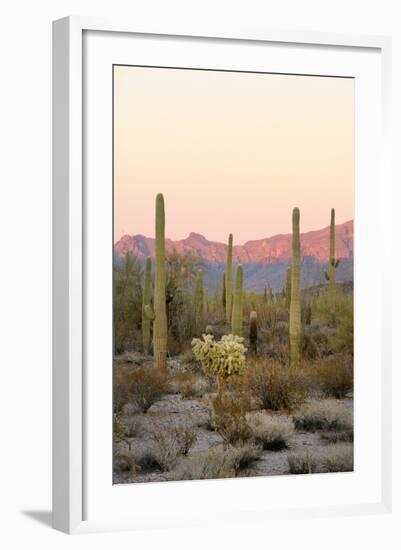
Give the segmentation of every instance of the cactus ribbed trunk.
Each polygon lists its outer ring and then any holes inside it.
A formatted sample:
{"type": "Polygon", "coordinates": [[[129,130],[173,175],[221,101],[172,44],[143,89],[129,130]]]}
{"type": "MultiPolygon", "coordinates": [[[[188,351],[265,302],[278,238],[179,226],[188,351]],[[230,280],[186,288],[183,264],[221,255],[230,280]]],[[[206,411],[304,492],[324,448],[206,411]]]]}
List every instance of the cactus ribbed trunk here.
{"type": "Polygon", "coordinates": [[[336,270],[335,247],[335,210],[331,209],[330,235],[330,247],[329,270],[329,298],[330,310],[333,315],[335,311],[336,280],[336,270]]]}
{"type": "Polygon", "coordinates": [[[153,339],[154,355],[155,365],[160,368],[166,368],[167,364],[167,325],[166,302],[166,290],[165,247],[165,221],[164,198],[162,194],[158,194],[156,198],[156,247],[155,270],[154,307],[154,313],[155,317],[154,322],[153,339]]]}
{"type": "Polygon", "coordinates": [[[232,306],[232,254],[233,240],[233,236],[234,235],[230,234],[228,244],[227,259],[226,284],[226,318],[227,322],[231,322],[232,306]]]}
{"type": "Polygon", "coordinates": [[[249,321],[250,321],[249,330],[250,352],[256,355],[257,353],[257,342],[258,338],[257,321],[257,312],[255,311],[251,311],[249,321]]]}
{"type": "Polygon", "coordinates": [[[208,287],[205,287],[203,291],[203,312],[205,316],[207,316],[209,309],[209,291],[208,287]]]}
{"type": "Polygon", "coordinates": [[[143,348],[144,353],[148,354],[150,351],[151,321],[145,311],[146,306],[150,306],[151,300],[151,258],[147,256],[146,261],[144,279],[143,293],[142,308],[142,326],[143,348]]]}
{"type": "Polygon", "coordinates": [[[235,285],[233,305],[232,314],[232,334],[238,336],[242,337],[243,331],[243,268],[241,264],[239,264],[236,269],[235,280],[235,285]]]}
{"type": "Polygon", "coordinates": [[[292,270],[290,265],[287,269],[286,275],[285,296],[286,306],[289,312],[290,309],[291,297],[291,286],[292,270]]]}
{"type": "Polygon", "coordinates": [[[219,309],[219,300],[218,285],[217,278],[216,280],[213,293],[213,309],[215,313],[217,313],[219,309]]]}
{"type": "Polygon", "coordinates": [[[222,274],[221,299],[221,303],[223,308],[224,314],[225,316],[226,300],[226,274],[224,271],[222,274]]]}
{"type": "Polygon", "coordinates": [[[300,292],[301,271],[300,264],[300,213],[298,208],[294,208],[292,216],[292,257],[291,290],[290,317],[289,329],[290,343],[290,361],[291,367],[297,368],[299,366],[300,358],[301,328],[301,315],[300,292]]]}

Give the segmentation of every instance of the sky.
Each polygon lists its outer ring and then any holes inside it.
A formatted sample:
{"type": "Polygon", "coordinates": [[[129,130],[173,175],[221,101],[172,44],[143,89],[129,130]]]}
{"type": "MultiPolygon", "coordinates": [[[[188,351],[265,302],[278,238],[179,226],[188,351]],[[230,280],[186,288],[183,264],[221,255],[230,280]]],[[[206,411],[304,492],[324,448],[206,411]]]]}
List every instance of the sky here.
{"type": "Polygon", "coordinates": [[[210,240],[225,242],[229,233],[233,233],[236,244],[290,232],[293,206],[299,207],[301,215],[301,233],[330,225],[330,208],[336,208],[336,224],[353,219],[354,199],[354,79],[340,78],[180,69],[116,66],[114,70],[114,242],[124,234],[154,236],[155,195],[160,192],[164,194],[166,215],[166,238],[183,239],[191,232],[201,233],[210,240]]]}

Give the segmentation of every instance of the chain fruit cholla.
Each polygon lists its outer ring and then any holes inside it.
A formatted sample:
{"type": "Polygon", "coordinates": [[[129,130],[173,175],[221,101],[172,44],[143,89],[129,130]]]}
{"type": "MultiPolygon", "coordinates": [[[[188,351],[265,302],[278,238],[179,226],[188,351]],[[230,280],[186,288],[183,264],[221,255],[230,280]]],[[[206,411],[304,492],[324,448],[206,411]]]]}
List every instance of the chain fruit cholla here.
{"type": "Polygon", "coordinates": [[[241,374],[245,368],[245,354],[247,350],[243,344],[244,339],[231,334],[223,336],[219,342],[215,341],[213,335],[209,334],[203,334],[203,340],[196,338],[192,340],[192,348],[195,358],[200,361],[205,372],[216,376],[220,394],[223,389],[225,381],[231,376],[241,374]]]}

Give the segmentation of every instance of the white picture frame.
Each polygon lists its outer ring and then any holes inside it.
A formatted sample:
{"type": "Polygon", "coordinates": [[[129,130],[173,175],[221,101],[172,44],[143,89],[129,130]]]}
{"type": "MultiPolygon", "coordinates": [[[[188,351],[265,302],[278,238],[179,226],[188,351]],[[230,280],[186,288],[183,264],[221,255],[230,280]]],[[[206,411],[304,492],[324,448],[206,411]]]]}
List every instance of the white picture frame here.
{"type": "MultiPolygon", "coordinates": [[[[339,515],[389,512],[391,508],[391,371],[389,316],[391,294],[382,292],[373,306],[382,314],[376,341],[380,363],[375,366],[375,384],[372,380],[371,396],[377,395],[379,446],[380,451],[376,466],[379,477],[374,498],[367,493],[359,502],[352,493],[349,499],[326,501],[320,506],[313,501],[304,504],[295,497],[295,505],[264,508],[258,501],[252,508],[237,511],[233,499],[240,484],[244,495],[256,490],[255,479],[199,482],[156,484],[150,489],[137,487],[141,494],[141,511],[131,515],[119,515],[118,505],[114,514],[100,507],[96,517],[88,517],[88,501],[94,478],[101,486],[105,481],[91,462],[89,466],[85,456],[91,443],[87,441],[92,429],[87,401],[88,385],[94,382],[88,374],[88,306],[87,302],[88,280],[85,273],[90,261],[90,230],[87,215],[93,220],[93,209],[97,208],[84,184],[88,174],[85,159],[88,149],[85,121],[87,103],[84,88],[87,75],[82,60],[93,60],[84,39],[85,33],[108,36],[108,50],[114,38],[145,37],[148,44],[163,39],[195,40],[212,48],[215,43],[236,44],[269,44],[286,45],[300,50],[299,58],[315,48],[337,48],[344,55],[361,51],[374,52],[380,67],[380,113],[375,123],[381,127],[374,145],[380,148],[376,168],[380,168],[380,184],[375,192],[372,185],[367,185],[366,214],[379,195],[381,203],[376,220],[382,233],[387,227],[386,210],[391,208],[391,174],[389,136],[390,118],[391,40],[386,37],[343,35],[295,31],[176,28],[143,28],[134,24],[77,17],[69,17],[54,22],[53,31],[53,527],[68,533],[178,525],[188,525],[210,521],[265,521],[271,517],[310,517],[314,515],[339,515]],[[172,511],[163,517],[161,510],[150,506],[151,500],[191,499],[191,492],[196,492],[200,507],[185,515],[172,511]],[[209,494],[218,489],[226,493],[225,500],[231,507],[219,516],[202,518],[200,512],[209,494]]],[[[389,254],[385,254],[381,271],[374,274],[380,289],[389,288],[389,254]]],[[[155,60],[161,54],[156,45],[151,51],[155,60]]],[[[276,487],[285,483],[281,478],[273,480],[276,487]]],[[[361,319],[367,315],[360,300],[361,319]]],[[[287,482],[283,493],[290,495],[287,482]]],[[[97,55],[102,55],[102,47],[99,43],[97,55]]],[[[302,480],[296,488],[301,492],[302,480]]],[[[125,498],[130,487],[125,487],[125,498]]],[[[322,477],[316,476],[316,485],[322,477]]],[[[95,498],[102,500],[101,492],[95,498]]],[[[376,361],[374,353],[370,361],[376,361]]]]}

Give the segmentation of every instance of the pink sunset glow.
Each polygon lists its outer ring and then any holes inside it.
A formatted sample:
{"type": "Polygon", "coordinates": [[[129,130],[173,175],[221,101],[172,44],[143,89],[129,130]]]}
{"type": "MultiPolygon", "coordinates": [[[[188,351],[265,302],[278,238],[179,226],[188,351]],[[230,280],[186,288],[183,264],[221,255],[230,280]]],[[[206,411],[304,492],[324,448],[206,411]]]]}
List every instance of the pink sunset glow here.
{"type": "Polygon", "coordinates": [[[291,212],[294,205],[301,209],[301,232],[327,227],[330,220],[330,208],[336,208],[336,223],[340,224],[353,218],[354,144],[354,80],[338,78],[128,67],[114,67],[114,241],[124,234],[154,236],[154,203],[157,192],[164,193],[166,209],[166,236],[172,239],[183,239],[191,232],[201,233],[211,240],[225,242],[229,232],[234,233],[236,244],[291,231],[291,212]]]}

